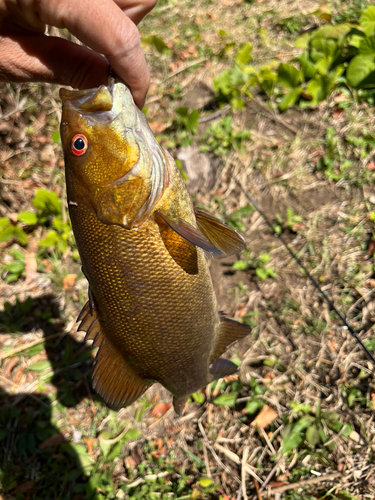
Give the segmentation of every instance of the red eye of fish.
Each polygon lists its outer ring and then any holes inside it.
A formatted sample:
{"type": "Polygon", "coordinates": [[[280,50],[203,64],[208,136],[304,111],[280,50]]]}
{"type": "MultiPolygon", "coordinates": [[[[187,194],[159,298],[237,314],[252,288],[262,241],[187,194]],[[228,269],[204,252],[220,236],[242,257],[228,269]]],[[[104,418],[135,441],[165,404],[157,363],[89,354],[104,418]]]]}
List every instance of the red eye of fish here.
{"type": "Polygon", "coordinates": [[[80,156],[84,155],[87,150],[88,146],[88,141],[86,137],[82,134],[78,134],[74,135],[71,141],[71,152],[76,156],[80,156]]]}

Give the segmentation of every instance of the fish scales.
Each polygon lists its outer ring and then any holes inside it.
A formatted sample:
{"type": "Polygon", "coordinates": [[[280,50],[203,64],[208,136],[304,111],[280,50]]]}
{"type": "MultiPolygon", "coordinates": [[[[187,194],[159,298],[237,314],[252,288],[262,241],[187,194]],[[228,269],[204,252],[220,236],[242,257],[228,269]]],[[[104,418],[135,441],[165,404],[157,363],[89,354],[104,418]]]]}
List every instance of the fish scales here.
{"type": "Polygon", "coordinates": [[[173,394],[175,410],[180,414],[188,396],[211,381],[236,371],[237,366],[219,357],[228,345],[248,334],[250,328],[218,314],[216,300],[206,260],[207,255],[214,258],[237,252],[246,247],[243,238],[235,231],[207,214],[195,210],[178,169],[170,155],[158,145],[143,116],[133,103],[129,90],[120,82],[112,86],[84,91],[61,91],[63,106],[61,133],[65,159],[68,203],[73,228],[85,275],[89,283],[89,301],[80,314],[81,327],[98,348],[93,376],[93,385],[106,402],[115,408],[130,404],[154,382],[160,382],[173,394]]]}

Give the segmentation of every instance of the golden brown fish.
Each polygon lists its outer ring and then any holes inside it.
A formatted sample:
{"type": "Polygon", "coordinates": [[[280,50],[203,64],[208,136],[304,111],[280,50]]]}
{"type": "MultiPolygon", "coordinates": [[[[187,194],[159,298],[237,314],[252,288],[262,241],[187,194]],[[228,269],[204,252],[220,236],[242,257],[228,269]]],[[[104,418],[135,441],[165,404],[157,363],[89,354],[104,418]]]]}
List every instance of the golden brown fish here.
{"type": "Polygon", "coordinates": [[[229,345],[248,334],[249,327],[228,319],[219,313],[205,256],[220,257],[242,250],[246,246],[241,235],[218,220],[202,211],[195,211],[177,166],[169,154],[156,141],[143,115],[134,104],[131,94],[124,84],[118,83],[82,91],[60,90],[63,103],[61,135],[65,158],[67,190],[70,215],[84,273],[89,283],[89,300],[79,316],[80,327],[98,348],[93,375],[93,387],[111,407],[118,408],[132,403],[156,380],[172,392],[175,410],[180,414],[188,396],[213,380],[234,372],[237,368],[230,362],[219,358],[229,345]]]}

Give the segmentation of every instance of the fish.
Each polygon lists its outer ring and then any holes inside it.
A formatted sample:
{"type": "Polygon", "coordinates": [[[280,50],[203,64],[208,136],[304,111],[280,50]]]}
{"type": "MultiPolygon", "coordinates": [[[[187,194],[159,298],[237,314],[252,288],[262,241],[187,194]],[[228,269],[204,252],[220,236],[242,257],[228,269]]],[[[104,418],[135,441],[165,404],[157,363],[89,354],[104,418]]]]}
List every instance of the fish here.
{"type": "Polygon", "coordinates": [[[241,251],[247,246],[242,235],[205,211],[194,207],[179,169],[172,157],[156,140],[143,113],[135,106],[130,90],[122,83],[111,80],[110,84],[87,90],[59,89],[63,106],[60,131],[64,155],[68,205],[71,222],[84,273],[89,285],[88,300],[78,318],[79,328],[97,349],[92,376],[92,386],[110,408],[117,409],[133,404],[155,381],[161,383],[173,396],[174,409],[178,415],[182,414],[189,396],[216,379],[235,373],[239,368],[233,363],[220,357],[228,347],[250,333],[250,327],[233,320],[219,312],[206,258],[221,258],[241,251]]]}

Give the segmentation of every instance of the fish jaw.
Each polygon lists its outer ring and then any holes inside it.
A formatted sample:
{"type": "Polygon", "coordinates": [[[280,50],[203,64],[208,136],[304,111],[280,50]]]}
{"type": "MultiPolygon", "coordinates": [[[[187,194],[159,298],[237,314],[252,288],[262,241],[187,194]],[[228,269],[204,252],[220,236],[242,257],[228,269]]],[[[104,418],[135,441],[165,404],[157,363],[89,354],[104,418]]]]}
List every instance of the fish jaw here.
{"type": "Polygon", "coordinates": [[[153,135],[143,114],[135,105],[130,92],[124,84],[117,83],[112,86],[102,86],[96,89],[77,91],[62,89],[60,95],[63,102],[63,112],[61,126],[61,137],[64,149],[68,190],[73,205],[83,199],[88,208],[93,208],[100,220],[107,224],[117,224],[129,229],[143,224],[150,215],[169,184],[170,160],[153,135]],[[70,150],[72,138],[78,133],[85,134],[89,143],[87,152],[79,158],[75,157],[70,150]]]}

